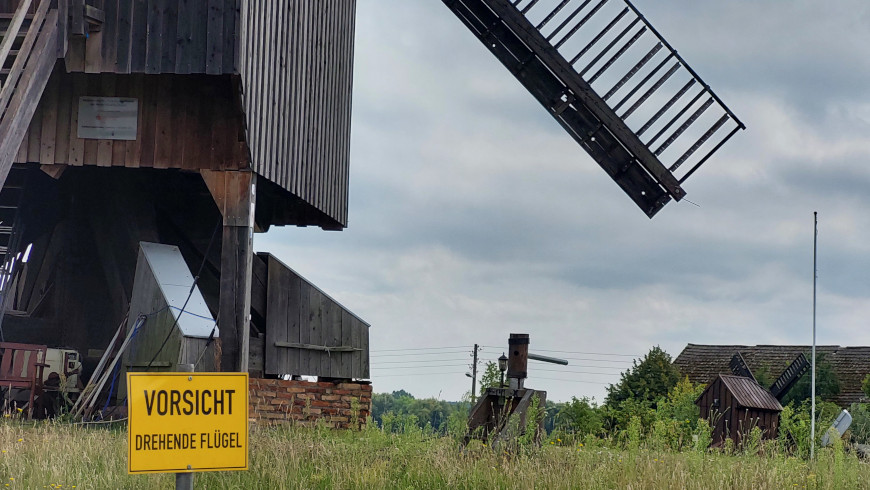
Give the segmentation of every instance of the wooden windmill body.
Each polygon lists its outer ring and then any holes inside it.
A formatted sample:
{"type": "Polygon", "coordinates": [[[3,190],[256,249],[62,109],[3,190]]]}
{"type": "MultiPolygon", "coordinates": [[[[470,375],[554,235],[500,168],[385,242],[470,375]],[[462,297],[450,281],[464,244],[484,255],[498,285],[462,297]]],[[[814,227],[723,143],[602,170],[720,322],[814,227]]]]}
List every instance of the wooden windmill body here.
{"type": "MultiPolygon", "coordinates": [[[[0,184],[0,238],[5,266],[2,280],[3,336],[17,341],[69,346],[83,353],[86,367],[96,363],[130,306],[140,241],[178,246],[220,328],[218,369],[248,371],[251,342],[264,342],[267,271],[271,267],[285,271],[267,256],[253,255],[252,234],[276,225],[315,226],[336,231],[346,226],[355,1],[269,2],[237,0],[0,0],[0,26],[5,40],[0,51],[0,184]]],[[[327,312],[332,300],[318,291],[310,293],[311,303],[327,312]]],[[[328,318],[342,324],[341,305],[328,318]]],[[[317,338],[315,347],[342,340],[317,338]]]]}

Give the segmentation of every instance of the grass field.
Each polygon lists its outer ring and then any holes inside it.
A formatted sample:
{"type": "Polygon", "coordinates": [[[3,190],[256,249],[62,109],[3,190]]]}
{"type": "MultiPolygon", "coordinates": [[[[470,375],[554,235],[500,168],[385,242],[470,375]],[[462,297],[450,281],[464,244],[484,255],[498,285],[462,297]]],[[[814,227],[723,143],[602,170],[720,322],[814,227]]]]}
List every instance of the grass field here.
{"type": "MultiPolygon", "coordinates": [[[[683,488],[797,488],[826,489],[870,488],[870,466],[844,450],[820,450],[816,464],[778,454],[734,455],[706,452],[667,453],[641,447],[629,451],[588,444],[561,445],[561,441],[548,441],[541,449],[528,449],[517,455],[505,455],[474,441],[463,453],[452,438],[428,436],[419,431],[395,436],[373,428],[358,432],[303,428],[279,429],[253,428],[251,434],[251,469],[244,472],[198,473],[195,478],[196,488],[262,488],[266,489],[351,488],[683,488]]],[[[126,430],[122,427],[84,427],[53,423],[26,424],[11,420],[0,422],[0,488],[18,488],[135,489],[174,488],[174,475],[168,474],[129,476],[126,472],[126,430]]]]}

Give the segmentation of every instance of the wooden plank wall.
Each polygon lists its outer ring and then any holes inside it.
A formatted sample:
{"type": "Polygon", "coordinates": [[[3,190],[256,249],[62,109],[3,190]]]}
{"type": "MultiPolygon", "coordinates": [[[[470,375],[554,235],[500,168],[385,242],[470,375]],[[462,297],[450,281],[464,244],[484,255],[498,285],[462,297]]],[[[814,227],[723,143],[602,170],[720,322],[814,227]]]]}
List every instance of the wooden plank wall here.
{"type": "Polygon", "coordinates": [[[368,324],[275,258],[268,254],[258,254],[254,259],[265,261],[268,270],[266,300],[265,374],[292,374],[351,379],[369,379],[368,324]],[[276,342],[331,347],[349,346],[357,349],[351,352],[329,352],[322,350],[276,346],[276,342]]]}
{"type": "Polygon", "coordinates": [[[309,203],[344,226],[347,222],[350,121],[355,17],[355,0],[330,0],[290,2],[243,0],[241,14],[240,68],[243,96],[253,168],[258,173],[309,203]]]}
{"type": "MultiPolygon", "coordinates": [[[[99,31],[91,32],[88,37],[72,38],[66,64],[70,70],[92,73],[121,73],[238,74],[239,21],[241,0],[87,0],[87,4],[103,10],[106,18],[99,31]]],[[[15,0],[0,0],[0,13],[14,8],[15,0]]]]}
{"type": "Polygon", "coordinates": [[[50,79],[19,150],[15,162],[24,163],[112,166],[136,168],[143,167],[163,168],[231,170],[248,168],[247,150],[244,142],[243,117],[236,109],[229,76],[130,75],[67,73],[57,66],[50,79]],[[139,100],[137,140],[131,141],[81,139],[77,137],[78,100],[80,96],[104,96],[133,97],[139,100]]]}

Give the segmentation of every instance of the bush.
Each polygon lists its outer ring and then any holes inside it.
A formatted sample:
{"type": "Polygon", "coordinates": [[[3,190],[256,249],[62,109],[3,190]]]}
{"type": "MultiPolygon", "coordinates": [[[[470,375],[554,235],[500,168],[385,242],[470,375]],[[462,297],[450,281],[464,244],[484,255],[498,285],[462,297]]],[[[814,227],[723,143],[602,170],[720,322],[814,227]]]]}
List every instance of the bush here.
{"type": "Polygon", "coordinates": [[[856,403],[851,405],[850,412],[853,418],[852,424],[849,430],[851,434],[851,438],[852,442],[860,444],[870,444],[870,404],[860,404],[856,403]]]}
{"type": "MultiPolygon", "coordinates": [[[[784,408],[780,416],[780,423],[778,440],[783,451],[803,458],[809,457],[810,449],[811,417],[810,415],[811,401],[807,400],[798,404],[791,403],[784,408]]],[[[839,414],[841,410],[835,403],[821,401],[817,399],[816,406],[816,447],[820,447],[822,436],[839,414]]]]}
{"type": "Polygon", "coordinates": [[[581,436],[586,436],[587,434],[600,435],[603,429],[604,419],[601,411],[595,402],[587,397],[580,399],[573,397],[571,401],[563,405],[556,416],[558,429],[568,434],[573,434],[581,436]]]}

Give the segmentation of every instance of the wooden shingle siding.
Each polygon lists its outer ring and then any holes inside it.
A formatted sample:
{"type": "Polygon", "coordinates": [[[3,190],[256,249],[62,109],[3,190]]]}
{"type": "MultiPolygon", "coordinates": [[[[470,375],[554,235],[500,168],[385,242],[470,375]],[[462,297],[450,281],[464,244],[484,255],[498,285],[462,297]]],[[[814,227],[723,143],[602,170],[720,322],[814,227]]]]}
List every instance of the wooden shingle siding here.
{"type": "Polygon", "coordinates": [[[368,324],[271,255],[260,253],[254,257],[254,262],[261,261],[261,267],[254,268],[267,274],[264,282],[253,282],[265,288],[265,323],[264,372],[269,375],[294,374],[349,379],[369,379],[368,324]]]}
{"type": "Polygon", "coordinates": [[[126,75],[69,73],[57,68],[49,81],[17,158],[15,163],[27,163],[137,167],[238,170],[248,168],[247,150],[243,141],[239,141],[243,120],[235,106],[229,77],[146,75],[126,75]],[[79,96],[97,96],[134,97],[140,102],[136,141],[104,140],[85,140],[77,137],[77,121],[79,96]]]}
{"type": "Polygon", "coordinates": [[[244,105],[253,170],[304,200],[343,226],[347,221],[347,199],[355,0],[323,0],[319,2],[242,1],[240,67],[244,105]]]}

